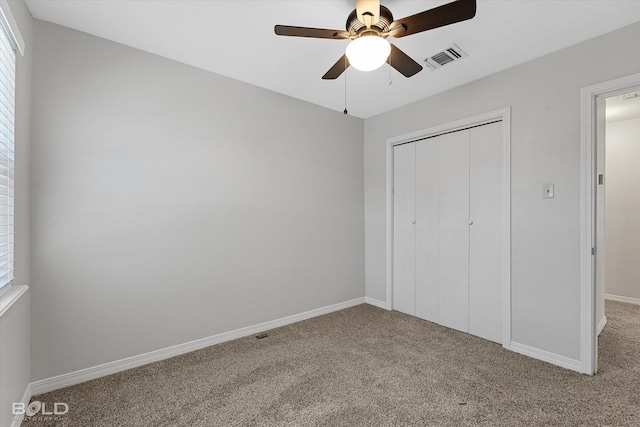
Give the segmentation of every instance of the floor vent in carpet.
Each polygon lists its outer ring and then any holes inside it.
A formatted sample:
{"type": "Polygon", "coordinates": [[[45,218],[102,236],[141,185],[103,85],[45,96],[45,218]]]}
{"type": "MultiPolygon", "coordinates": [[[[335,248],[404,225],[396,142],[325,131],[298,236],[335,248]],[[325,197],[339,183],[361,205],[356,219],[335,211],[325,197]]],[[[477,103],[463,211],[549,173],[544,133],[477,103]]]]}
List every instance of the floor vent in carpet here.
{"type": "Polygon", "coordinates": [[[266,333],[262,333],[257,335],[254,337],[258,339],[263,339],[268,337],[268,334],[266,333]]]}

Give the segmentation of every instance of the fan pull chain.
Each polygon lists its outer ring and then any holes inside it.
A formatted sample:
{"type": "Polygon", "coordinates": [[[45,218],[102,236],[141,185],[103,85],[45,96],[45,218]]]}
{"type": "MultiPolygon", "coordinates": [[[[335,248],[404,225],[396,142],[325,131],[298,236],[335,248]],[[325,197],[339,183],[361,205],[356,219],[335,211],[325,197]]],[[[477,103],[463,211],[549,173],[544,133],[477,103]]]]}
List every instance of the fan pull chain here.
{"type": "Polygon", "coordinates": [[[392,80],[392,73],[391,60],[391,56],[388,57],[389,71],[389,80],[388,85],[392,85],[393,81],[392,80]]]}
{"type": "Polygon", "coordinates": [[[344,70],[344,109],[343,114],[347,115],[348,114],[347,105],[347,59],[345,54],[344,61],[345,65],[344,70]]]}

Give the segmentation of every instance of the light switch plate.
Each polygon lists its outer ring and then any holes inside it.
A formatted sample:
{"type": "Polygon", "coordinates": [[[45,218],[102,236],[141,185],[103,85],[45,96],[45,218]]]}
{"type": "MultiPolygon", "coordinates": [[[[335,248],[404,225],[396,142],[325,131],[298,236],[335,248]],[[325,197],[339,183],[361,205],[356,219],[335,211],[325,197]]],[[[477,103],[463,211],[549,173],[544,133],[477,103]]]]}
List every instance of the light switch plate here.
{"type": "Polygon", "coordinates": [[[543,198],[545,199],[549,199],[554,198],[554,184],[543,184],[543,198]]]}

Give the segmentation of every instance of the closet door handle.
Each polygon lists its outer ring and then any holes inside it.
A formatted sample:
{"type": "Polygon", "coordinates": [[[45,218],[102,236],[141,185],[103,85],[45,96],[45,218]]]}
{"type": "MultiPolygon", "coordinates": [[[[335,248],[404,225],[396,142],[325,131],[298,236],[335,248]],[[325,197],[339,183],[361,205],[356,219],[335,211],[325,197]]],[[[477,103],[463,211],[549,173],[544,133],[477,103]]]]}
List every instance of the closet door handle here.
{"type": "Polygon", "coordinates": [[[416,224],[416,223],[415,219],[413,222],[412,220],[412,224],[416,224]]]}
{"type": "Polygon", "coordinates": [[[468,224],[471,225],[473,225],[473,221],[471,220],[469,220],[468,224]]]}

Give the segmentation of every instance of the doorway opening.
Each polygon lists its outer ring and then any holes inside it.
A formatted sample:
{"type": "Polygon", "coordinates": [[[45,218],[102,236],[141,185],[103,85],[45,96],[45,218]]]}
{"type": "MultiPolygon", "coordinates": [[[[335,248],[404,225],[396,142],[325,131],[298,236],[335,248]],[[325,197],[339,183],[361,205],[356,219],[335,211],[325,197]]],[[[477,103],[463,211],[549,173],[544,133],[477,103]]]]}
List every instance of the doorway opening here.
{"type": "MultiPolygon", "coordinates": [[[[637,220],[640,216],[640,153],[640,85],[627,93],[606,98],[599,101],[605,103],[605,124],[603,146],[601,150],[601,138],[598,138],[598,165],[604,164],[604,171],[598,170],[598,188],[606,189],[603,197],[597,197],[598,214],[597,229],[602,228],[603,233],[597,233],[597,247],[601,249],[596,254],[597,261],[596,270],[602,264],[601,272],[597,276],[597,289],[602,290],[604,299],[640,304],[640,226],[637,220]]],[[[599,333],[604,326],[599,324],[599,333]]],[[[599,319],[607,318],[599,315],[599,319]]],[[[599,136],[604,132],[598,132],[599,136]]]]}
{"type": "MultiPolygon", "coordinates": [[[[630,233],[630,229],[624,229],[625,225],[630,222],[625,220],[624,216],[634,205],[633,197],[625,196],[626,192],[637,192],[638,185],[629,182],[637,172],[635,167],[629,168],[622,166],[627,160],[624,156],[633,156],[632,151],[625,154],[621,160],[619,152],[613,153],[624,145],[629,146],[629,142],[619,142],[623,135],[634,131],[628,127],[635,123],[617,124],[613,123],[625,121],[615,119],[614,111],[618,101],[628,101],[634,97],[633,93],[640,90],[640,73],[583,88],[581,94],[581,288],[581,371],[588,374],[597,373],[598,336],[606,324],[605,307],[604,303],[608,280],[621,280],[614,275],[607,274],[607,248],[615,248],[607,243],[607,213],[611,216],[609,223],[610,233],[616,232],[622,226],[626,233],[630,233]],[[607,126],[611,132],[609,136],[610,161],[607,162],[607,126]],[[610,199],[611,205],[607,207],[607,186],[613,192],[610,199]],[[607,125],[607,102],[609,98],[610,126],[607,125]],[[608,162],[610,170],[617,170],[608,177],[606,171],[608,162]],[[624,215],[619,215],[622,208],[624,215]]],[[[632,252],[635,242],[624,241],[615,251],[632,252]]],[[[635,265],[626,270],[623,274],[628,275],[635,265]]],[[[632,120],[632,116],[618,116],[632,120]]],[[[635,137],[636,149],[639,138],[635,137]]],[[[619,258],[613,262],[624,261],[619,258]]],[[[619,267],[610,266],[611,270],[619,267]]]]}
{"type": "Polygon", "coordinates": [[[596,310],[597,333],[599,337],[607,322],[607,313],[605,300],[615,301],[640,305],[640,224],[637,220],[640,216],[640,170],[638,166],[640,162],[640,85],[623,94],[606,97],[602,97],[597,100],[597,142],[596,165],[598,175],[596,193],[596,310]]]}

